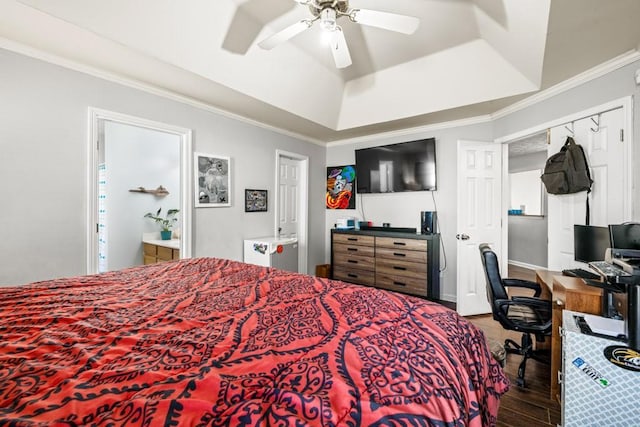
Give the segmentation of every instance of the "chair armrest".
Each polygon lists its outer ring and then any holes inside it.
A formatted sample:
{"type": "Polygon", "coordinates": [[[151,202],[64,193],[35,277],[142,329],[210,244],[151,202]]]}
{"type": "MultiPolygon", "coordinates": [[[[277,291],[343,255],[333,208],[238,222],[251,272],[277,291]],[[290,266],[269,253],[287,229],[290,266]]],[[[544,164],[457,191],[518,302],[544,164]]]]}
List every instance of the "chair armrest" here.
{"type": "Polygon", "coordinates": [[[515,296],[510,300],[516,304],[535,308],[548,309],[550,312],[552,308],[551,305],[551,301],[537,298],[533,297],[519,296],[515,296]]]}
{"type": "Polygon", "coordinates": [[[515,287],[526,288],[530,289],[535,290],[534,297],[539,297],[541,293],[541,287],[538,283],[526,280],[518,279],[511,279],[507,278],[502,280],[504,287],[515,287]]]}

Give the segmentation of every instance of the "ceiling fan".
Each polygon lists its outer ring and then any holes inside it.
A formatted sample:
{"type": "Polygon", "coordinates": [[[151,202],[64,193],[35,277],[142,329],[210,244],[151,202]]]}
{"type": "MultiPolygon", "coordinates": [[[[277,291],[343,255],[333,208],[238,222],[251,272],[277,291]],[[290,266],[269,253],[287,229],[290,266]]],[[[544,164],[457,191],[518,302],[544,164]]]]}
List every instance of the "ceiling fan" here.
{"type": "Polygon", "coordinates": [[[415,33],[420,21],[415,17],[373,10],[349,8],[349,0],[295,0],[298,4],[308,6],[313,18],[302,20],[270,36],[258,43],[261,48],[269,50],[287,41],[305,30],[309,29],[318,20],[322,29],[330,34],[330,45],[334,60],[337,68],[344,68],[350,66],[352,61],[344,34],[341,27],[337,24],[337,20],[342,17],[348,17],[352,22],[407,34],[415,33]]]}

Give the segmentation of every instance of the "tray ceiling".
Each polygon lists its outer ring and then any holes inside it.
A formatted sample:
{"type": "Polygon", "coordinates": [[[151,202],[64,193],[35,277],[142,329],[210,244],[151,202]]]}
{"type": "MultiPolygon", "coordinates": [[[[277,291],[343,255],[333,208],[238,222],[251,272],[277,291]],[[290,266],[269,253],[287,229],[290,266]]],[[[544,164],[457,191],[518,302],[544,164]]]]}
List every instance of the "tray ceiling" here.
{"type": "Polygon", "coordinates": [[[420,18],[421,24],[414,35],[405,35],[353,23],[346,18],[340,19],[354,63],[342,71],[335,68],[329,48],[323,44],[321,30],[315,26],[269,52],[259,48],[256,42],[310,15],[307,7],[290,0],[108,0],[2,0],[0,7],[0,36],[58,57],[153,86],[252,120],[323,142],[489,113],[638,46],[640,31],[635,23],[640,15],[640,1],[560,0],[367,0],[351,0],[351,6],[411,15],[420,18]],[[613,35],[595,39],[595,25],[613,35]],[[577,53],[568,65],[566,52],[577,53]],[[584,36],[595,43],[586,50],[584,36]]]}

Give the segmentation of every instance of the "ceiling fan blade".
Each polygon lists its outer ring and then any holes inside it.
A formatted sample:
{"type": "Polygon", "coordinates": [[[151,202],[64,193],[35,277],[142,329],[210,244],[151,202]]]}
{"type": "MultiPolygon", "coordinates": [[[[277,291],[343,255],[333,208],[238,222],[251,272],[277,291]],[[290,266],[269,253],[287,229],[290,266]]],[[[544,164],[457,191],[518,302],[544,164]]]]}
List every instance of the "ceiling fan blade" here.
{"type": "Polygon", "coordinates": [[[354,22],[406,34],[413,34],[418,28],[420,21],[418,18],[411,16],[397,14],[373,10],[361,9],[355,9],[348,14],[354,22]]]}
{"type": "Polygon", "coordinates": [[[312,21],[306,20],[302,20],[280,31],[265,39],[258,43],[258,46],[264,49],[268,50],[272,49],[278,45],[292,38],[303,31],[307,29],[312,25],[312,21]]]}
{"type": "Polygon", "coordinates": [[[338,26],[333,33],[333,36],[331,42],[331,49],[335,63],[337,68],[344,68],[350,66],[352,63],[352,61],[348,46],[342,29],[338,26]]]}
{"type": "Polygon", "coordinates": [[[229,26],[224,40],[222,44],[222,48],[232,53],[244,55],[255,42],[257,38],[263,29],[265,22],[270,22],[292,10],[297,4],[289,0],[271,0],[267,6],[265,0],[247,0],[242,4],[237,6],[232,20],[229,26]],[[259,16],[262,20],[257,20],[255,16],[259,16]]]}

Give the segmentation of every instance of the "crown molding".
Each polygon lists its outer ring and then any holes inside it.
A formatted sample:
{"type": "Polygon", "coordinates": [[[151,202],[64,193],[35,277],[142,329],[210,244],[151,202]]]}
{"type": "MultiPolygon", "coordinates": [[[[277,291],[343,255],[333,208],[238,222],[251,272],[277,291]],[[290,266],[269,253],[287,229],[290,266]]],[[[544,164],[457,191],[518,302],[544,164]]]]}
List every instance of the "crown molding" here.
{"type": "Polygon", "coordinates": [[[537,104],[571,89],[605,75],[620,68],[640,60],[640,51],[632,50],[627,52],[549,88],[544,90],[493,113],[464,119],[411,128],[342,140],[333,141],[326,144],[327,148],[364,142],[370,142],[379,139],[387,139],[393,137],[410,135],[424,132],[464,126],[493,121],[537,104]]]}
{"type": "Polygon", "coordinates": [[[496,120],[539,103],[581,85],[598,78],[632,63],[640,60],[640,52],[634,49],[596,66],[588,70],[551,87],[542,91],[538,92],[533,95],[495,112],[491,114],[492,120],[496,120]]]}
{"type": "Polygon", "coordinates": [[[232,119],[283,135],[324,147],[326,142],[270,125],[211,105],[187,96],[179,94],[173,91],[110,72],[59,56],[0,36],[0,48],[20,54],[65,68],[138,90],[158,96],[232,119]]]}
{"type": "Polygon", "coordinates": [[[332,147],[354,144],[362,142],[370,142],[379,139],[386,139],[403,136],[414,135],[420,133],[431,132],[451,128],[467,126],[489,122],[492,120],[491,115],[482,115],[469,118],[462,119],[415,127],[374,134],[346,139],[334,141],[326,143],[327,148],[332,147]]]}
{"type": "Polygon", "coordinates": [[[438,130],[460,127],[489,122],[509,115],[534,105],[635,62],[640,60],[640,51],[635,49],[627,52],[560,83],[502,109],[486,115],[386,132],[327,142],[261,122],[211,105],[176,92],[87,65],[2,37],[0,37],[0,48],[79,72],[181,103],[286,136],[327,148],[358,143],[411,135],[438,130]]]}

